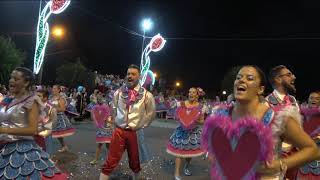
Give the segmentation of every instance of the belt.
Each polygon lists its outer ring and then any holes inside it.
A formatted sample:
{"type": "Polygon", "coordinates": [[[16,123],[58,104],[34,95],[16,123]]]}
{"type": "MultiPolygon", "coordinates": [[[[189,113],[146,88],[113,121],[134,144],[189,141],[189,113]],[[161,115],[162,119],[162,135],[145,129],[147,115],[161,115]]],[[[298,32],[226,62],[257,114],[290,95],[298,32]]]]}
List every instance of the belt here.
{"type": "Polygon", "coordinates": [[[132,130],[129,126],[124,127],[124,128],[117,125],[116,124],[116,128],[123,129],[121,130],[128,131],[134,131],[136,130],[132,130]]]}

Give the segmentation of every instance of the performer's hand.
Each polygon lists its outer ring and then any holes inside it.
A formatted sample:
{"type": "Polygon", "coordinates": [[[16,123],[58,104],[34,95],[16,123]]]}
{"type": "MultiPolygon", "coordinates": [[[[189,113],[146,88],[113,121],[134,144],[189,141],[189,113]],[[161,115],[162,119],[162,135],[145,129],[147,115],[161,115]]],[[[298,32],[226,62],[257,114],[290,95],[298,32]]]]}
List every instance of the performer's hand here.
{"type": "Polygon", "coordinates": [[[274,160],[270,163],[267,163],[265,162],[259,165],[256,170],[258,170],[256,171],[262,175],[273,175],[279,173],[281,170],[280,165],[280,161],[278,160],[274,160]]]}

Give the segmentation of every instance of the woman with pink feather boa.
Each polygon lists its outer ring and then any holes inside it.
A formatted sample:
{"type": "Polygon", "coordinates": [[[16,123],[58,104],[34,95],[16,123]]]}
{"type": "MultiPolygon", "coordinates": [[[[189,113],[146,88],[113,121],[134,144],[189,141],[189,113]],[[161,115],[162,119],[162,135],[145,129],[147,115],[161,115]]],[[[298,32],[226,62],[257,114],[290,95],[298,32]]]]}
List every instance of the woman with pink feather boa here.
{"type": "Polygon", "coordinates": [[[316,145],[308,135],[302,130],[300,122],[301,118],[299,112],[293,107],[288,107],[277,112],[268,106],[264,101],[263,95],[265,88],[266,80],[263,72],[256,66],[249,65],[241,68],[236,77],[234,84],[234,91],[235,103],[230,106],[217,108],[213,114],[206,121],[203,129],[202,144],[215,159],[212,163],[211,174],[212,179],[225,179],[229,180],[242,179],[261,179],[276,180],[283,179],[286,170],[295,167],[301,166],[316,159],[320,158],[320,153],[316,145]],[[281,143],[284,141],[290,142],[300,149],[299,151],[285,158],[281,158],[281,143]]]}

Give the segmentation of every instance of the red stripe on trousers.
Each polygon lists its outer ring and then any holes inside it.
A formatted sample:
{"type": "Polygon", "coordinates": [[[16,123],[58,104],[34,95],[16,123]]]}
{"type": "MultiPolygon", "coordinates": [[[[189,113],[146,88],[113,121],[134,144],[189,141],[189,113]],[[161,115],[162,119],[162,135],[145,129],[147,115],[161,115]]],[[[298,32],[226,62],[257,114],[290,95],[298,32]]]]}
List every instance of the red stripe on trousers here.
{"type": "Polygon", "coordinates": [[[116,128],[113,133],[112,136],[111,142],[109,148],[107,158],[103,166],[102,167],[102,173],[106,175],[109,175],[116,167],[121,159],[124,151],[127,150],[129,161],[129,166],[134,173],[138,173],[141,169],[140,166],[139,155],[137,138],[136,131],[130,130],[125,130],[120,128],[116,128]]]}

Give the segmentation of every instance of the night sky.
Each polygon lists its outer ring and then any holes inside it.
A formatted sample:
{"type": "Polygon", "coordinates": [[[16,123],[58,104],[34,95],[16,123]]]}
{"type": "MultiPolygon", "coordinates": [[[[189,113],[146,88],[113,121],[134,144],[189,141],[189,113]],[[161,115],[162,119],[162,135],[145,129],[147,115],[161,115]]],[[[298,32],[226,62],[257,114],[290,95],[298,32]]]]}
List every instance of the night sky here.
{"type": "MultiPolygon", "coordinates": [[[[217,93],[221,91],[221,81],[224,75],[232,66],[246,64],[255,64],[261,67],[266,73],[273,66],[281,64],[287,65],[297,77],[296,84],[298,91],[298,97],[303,98],[312,90],[320,89],[319,73],[320,15],[320,1],[303,1],[299,3],[290,1],[279,1],[271,2],[250,0],[246,1],[212,1],[211,4],[195,1],[132,1],[73,0],[67,10],[61,14],[51,16],[49,22],[50,26],[61,25],[65,27],[67,31],[65,38],[60,40],[50,39],[47,51],[44,80],[51,84],[55,78],[55,68],[68,61],[74,61],[78,56],[89,69],[104,73],[112,73],[124,75],[127,65],[140,63],[142,37],[129,33],[125,28],[142,34],[140,23],[145,16],[152,19],[154,24],[153,29],[147,33],[147,37],[160,33],[167,39],[167,43],[161,52],[151,54],[151,69],[171,81],[180,80],[185,88],[192,86],[201,86],[209,93],[217,93]],[[63,53],[49,55],[50,53],[64,51],[63,53]]],[[[27,52],[27,61],[24,66],[32,67],[35,42],[35,33],[40,1],[0,1],[0,35],[10,35],[19,48],[27,52]]]]}

